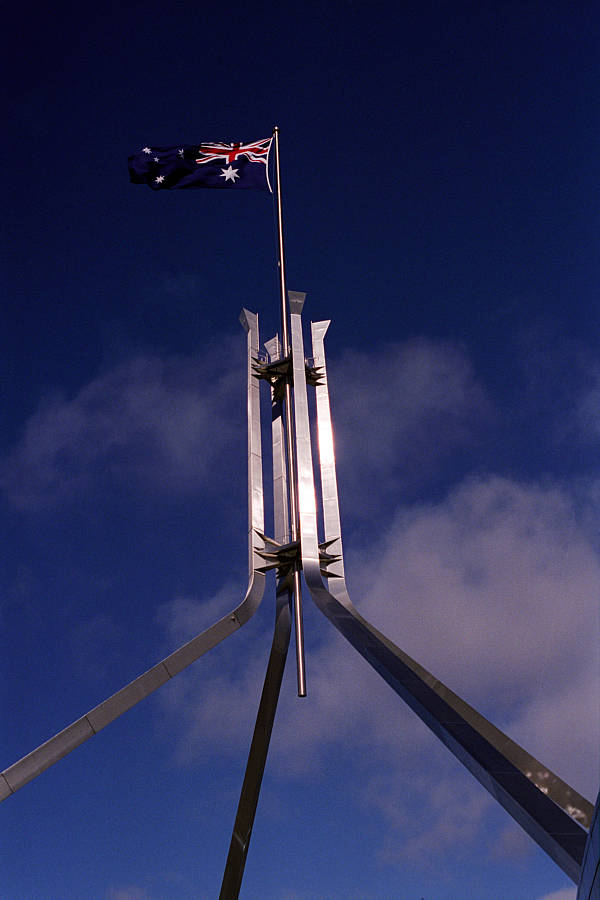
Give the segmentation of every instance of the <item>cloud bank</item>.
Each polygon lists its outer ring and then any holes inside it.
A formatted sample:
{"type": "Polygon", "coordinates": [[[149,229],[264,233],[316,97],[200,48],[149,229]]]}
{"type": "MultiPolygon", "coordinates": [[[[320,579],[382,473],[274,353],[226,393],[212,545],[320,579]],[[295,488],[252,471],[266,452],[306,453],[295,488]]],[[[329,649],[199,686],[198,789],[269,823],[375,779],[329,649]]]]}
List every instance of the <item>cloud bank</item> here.
{"type": "Polygon", "coordinates": [[[53,507],[97,489],[116,484],[152,492],[194,492],[208,488],[225,449],[231,444],[243,446],[244,429],[239,423],[243,393],[243,369],[228,364],[240,354],[240,342],[224,338],[219,347],[195,358],[141,355],[120,364],[95,378],[70,399],[57,393],[46,399],[25,424],[22,438],[1,463],[0,485],[14,506],[27,510],[53,507]]]}
{"type": "Polygon", "coordinates": [[[467,355],[461,347],[453,343],[422,338],[399,344],[386,344],[376,352],[349,350],[331,364],[330,386],[336,432],[336,454],[345,494],[351,494],[353,509],[371,513],[384,495],[410,490],[427,482],[437,471],[438,467],[460,447],[472,445],[480,432],[481,423],[492,416],[491,404],[482,386],[476,378],[467,355]]]}

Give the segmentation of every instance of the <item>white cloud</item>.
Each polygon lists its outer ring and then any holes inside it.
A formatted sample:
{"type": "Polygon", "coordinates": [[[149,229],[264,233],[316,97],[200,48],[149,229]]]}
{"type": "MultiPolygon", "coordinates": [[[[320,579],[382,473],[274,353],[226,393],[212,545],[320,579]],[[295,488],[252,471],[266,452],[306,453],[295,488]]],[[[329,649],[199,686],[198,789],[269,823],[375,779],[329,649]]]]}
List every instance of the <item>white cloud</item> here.
{"type": "Polygon", "coordinates": [[[240,592],[240,585],[228,582],[223,585],[209,600],[201,603],[189,597],[178,597],[174,601],[161,605],[157,612],[157,621],[163,628],[167,635],[166,645],[171,648],[179,646],[207,628],[220,618],[239,604],[242,598],[240,592]]]}
{"type": "MultiPolygon", "coordinates": [[[[230,637],[201,659],[201,678],[196,665],[182,672],[160,691],[159,700],[170,722],[173,716],[177,723],[174,732],[178,737],[175,755],[177,763],[185,766],[198,761],[235,754],[244,747],[251,733],[266,663],[267,636],[256,639],[256,621],[230,637]]],[[[166,632],[165,650],[169,652],[207,628],[235,607],[241,600],[239,585],[227,584],[204,602],[182,597],[161,606],[156,619],[166,632]]]]}
{"type": "Polygon", "coordinates": [[[345,493],[351,492],[354,506],[371,509],[373,498],[397,488],[418,485],[429,479],[440,462],[459,447],[473,443],[480,420],[490,415],[490,404],[475,377],[468,359],[460,347],[451,343],[420,338],[400,344],[386,344],[376,352],[348,351],[332,364],[330,380],[336,429],[336,452],[345,487],[345,493]]]}
{"type": "Polygon", "coordinates": [[[540,900],[576,900],[577,891],[577,887],[568,887],[543,896],[538,899],[540,900]]]}
{"type": "Polygon", "coordinates": [[[107,894],[107,900],[153,900],[147,891],[140,887],[135,885],[131,885],[129,886],[121,886],[119,887],[111,886],[107,894]]]}
{"type": "Polygon", "coordinates": [[[567,493],[557,487],[519,484],[506,479],[490,478],[465,482],[442,503],[400,511],[379,548],[361,558],[362,572],[354,552],[349,558],[357,602],[362,612],[404,649],[482,712],[493,711],[500,727],[526,734],[532,743],[528,749],[544,761],[552,739],[554,765],[565,779],[573,779],[593,797],[600,723],[599,705],[593,701],[599,670],[599,632],[600,560],[577,521],[576,512],[567,493]],[[371,587],[368,572],[376,572],[375,587],[371,587]]]}
{"type": "Polygon", "coordinates": [[[493,858],[517,861],[525,859],[534,847],[533,843],[520,827],[516,823],[512,822],[501,830],[497,836],[491,849],[491,854],[493,858]]]}
{"type": "MultiPolygon", "coordinates": [[[[539,691],[526,703],[518,716],[509,720],[507,727],[511,736],[591,802],[595,802],[599,784],[600,711],[599,690],[600,668],[596,652],[588,661],[588,665],[578,668],[578,674],[567,682],[562,690],[558,684],[546,691],[539,691]]],[[[593,637],[597,643],[599,638],[597,625],[590,623],[593,637]]],[[[549,677],[544,679],[544,685],[548,685],[549,677]]]]}
{"type": "Polygon", "coordinates": [[[0,466],[0,484],[14,505],[27,509],[49,506],[110,483],[138,487],[148,491],[186,492],[209,486],[219,471],[219,461],[228,444],[238,444],[242,455],[245,429],[238,422],[243,409],[243,367],[229,365],[232,356],[236,360],[243,342],[223,339],[217,347],[195,358],[177,357],[164,359],[146,354],[122,363],[95,378],[70,399],[57,394],[47,399],[26,423],[22,438],[0,466]]]}
{"type": "MultiPolygon", "coordinates": [[[[193,358],[140,355],[100,374],[69,399],[58,392],[46,399],[24,425],[22,438],[0,464],[0,484],[13,504],[25,510],[48,507],[110,484],[141,488],[147,492],[186,492],[209,488],[214,479],[222,477],[224,449],[235,442],[229,458],[242,460],[245,425],[243,421],[243,339],[227,336],[193,358]]],[[[332,382],[345,385],[335,400],[338,455],[357,509],[367,511],[374,484],[381,493],[428,479],[437,465],[457,447],[470,442],[475,424],[489,409],[463,350],[451,344],[422,339],[385,347],[376,353],[346,352],[334,366],[332,382]]]]}
{"type": "MultiPolygon", "coordinates": [[[[376,810],[386,821],[389,828],[380,851],[380,858],[387,863],[398,861],[424,862],[433,854],[452,848],[454,855],[466,855],[477,838],[481,838],[483,819],[492,802],[491,798],[482,791],[474,781],[456,775],[444,762],[439,766],[436,752],[429,754],[427,767],[413,761],[407,769],[397,765],[387,769],[384,775],[372,773],[362,792],[361,800],[371,814],[376,810]]],[[[485,835],[484,846],[488,843],[485,835]]]]}

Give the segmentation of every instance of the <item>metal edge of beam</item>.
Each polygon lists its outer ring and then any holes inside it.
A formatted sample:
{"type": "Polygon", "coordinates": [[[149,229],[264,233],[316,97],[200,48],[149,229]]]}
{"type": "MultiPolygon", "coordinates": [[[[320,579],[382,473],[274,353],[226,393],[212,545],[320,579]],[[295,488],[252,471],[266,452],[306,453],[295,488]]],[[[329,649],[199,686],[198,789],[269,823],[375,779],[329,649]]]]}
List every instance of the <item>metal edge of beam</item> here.
{"type": "MultiPolygon", "coordinates": [[[[482,733],[483,717],[476,713],[477,721],[470,721],[462,714],[471,708],[461,701],[462,709],[448,701],[458,698],[433,676],[404,653],[362,617],[350,601],[343,578],[333,579],[336,595],[329,591],[322,580],[319,563],[316,506],[300,312],[292,310],[291,323],[299,493],[300,531],[304,576],[315,604],[352,645],[360,653],[480,782],[573,881],[578,882],[587,835],[587,831],[539,788],[482,733]]],[[[340,531],[325,538],[342,538],[340,531]]],[[[336,554],[341,555],[341,542],[336,554]]]]}
{"type": "Polygon", "coordinates": [[[253,376],[253,365],[258,354],[259,340],[258,315],[243,308],[239,319],[247,334],[248,463],[248,561],[249,577],[247,591],[241,604],[202,633],[198,635],[18,761],[0,773],[0,800],[5,799],[64,757],[245,624],[256,612],[264,592],[265,576],[259,569],[263,562],[258,553],[264,549],[264,506],[260,417],[260,385],[253,376]]]}

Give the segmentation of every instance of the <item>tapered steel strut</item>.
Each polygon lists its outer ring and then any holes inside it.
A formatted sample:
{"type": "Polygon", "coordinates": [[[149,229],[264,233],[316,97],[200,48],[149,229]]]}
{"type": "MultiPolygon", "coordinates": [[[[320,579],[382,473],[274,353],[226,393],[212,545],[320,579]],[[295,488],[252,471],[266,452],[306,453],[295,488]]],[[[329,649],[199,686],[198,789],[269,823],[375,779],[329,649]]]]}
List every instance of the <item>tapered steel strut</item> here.
{"type": "Polygon", "coordinates": [[[264,550],[264,511],[260,414],[260,386],[255,376],[254,367],[259,350],[258,315],[244,309],[239,317],[247,335],[248,476],[248,586],[243,602],[208,629],[197,636],[40,746],[0,773],[0,800],[8,797],[87,740],[241,627],[254,615],[262,599],[265,583],[262,554],[264,550]]]}
{"type": "Polygon", "coordinates": [[[319,609],[521,826],[577,884],[579,878],[593,806],[553,773],[509,738],[390,641],[359,614],[351,602],[345,584],[333,446],[323,340],[329,322],[313,324],[313,354],[316,363],[317,416],[320,448],[325,544],[332,557],[325,570],[330,587],[323,582],[323,554],[318,543],[316,505],[308,409],[305,361],[301,317],[305,294],[290,292],[290,302],[299,496],[300,539],[303,571],[310,594],[319,609]]]}

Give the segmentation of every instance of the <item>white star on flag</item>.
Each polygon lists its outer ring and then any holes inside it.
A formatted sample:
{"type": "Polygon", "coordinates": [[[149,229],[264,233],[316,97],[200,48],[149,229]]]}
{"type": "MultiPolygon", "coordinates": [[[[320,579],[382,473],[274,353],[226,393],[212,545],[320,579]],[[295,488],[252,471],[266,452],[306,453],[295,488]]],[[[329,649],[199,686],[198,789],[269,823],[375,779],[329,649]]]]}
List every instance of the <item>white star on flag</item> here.
{"type": "Polygon", "coordinates": [[[178,150],[178,154],[181,158],[182,157],[184,156],[184,150],[183,148],[178,150]]]}
{"type": "Polygon", "coordinates": [[[164,176],[162,175],[155,177],[155,183],[159,184],[163,182],[164,180],[164,176]]]}
{"type": "Polygon", "coordinates": [[[233,169],[231,165],[227,168],[223,168],[221,177],[224,177],[226,181],[230,180],[235,183],[235,179],[240,177],[237,169],[233,169]]]}
{"type": "Polygon", "coordinates": [[[142,152],[147,153],[145,154],[149,154],[152,152],[150,147],[144,147],[142,152]]]}

